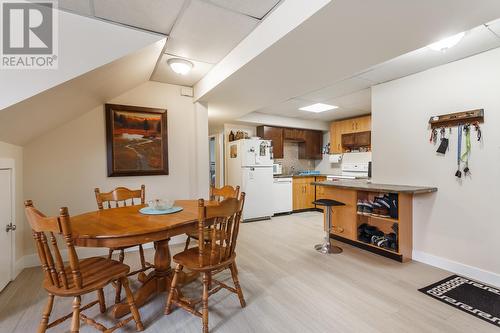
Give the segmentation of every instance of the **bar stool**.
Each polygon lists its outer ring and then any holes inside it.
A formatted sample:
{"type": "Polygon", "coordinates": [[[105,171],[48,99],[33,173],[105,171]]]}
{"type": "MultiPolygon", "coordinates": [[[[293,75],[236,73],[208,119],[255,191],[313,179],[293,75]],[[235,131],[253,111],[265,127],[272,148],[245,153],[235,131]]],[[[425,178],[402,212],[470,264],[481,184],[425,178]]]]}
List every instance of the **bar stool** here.
{"type": "Polygon", "coordinates": [[[340,247],[336,246],[332,246],[330,242],[330,231],[332,228],[331,211],[331,207],[338,206],[345,206],[344,203],[329,199],[318,199],[312,203],[319,206],[324,206],[326,216],[327,230],[325,230],[326,234],[325,236],[324,243],[315,245],[314,248],[319,252],[323,254],[337,254],[343,251],[340,247]]]}

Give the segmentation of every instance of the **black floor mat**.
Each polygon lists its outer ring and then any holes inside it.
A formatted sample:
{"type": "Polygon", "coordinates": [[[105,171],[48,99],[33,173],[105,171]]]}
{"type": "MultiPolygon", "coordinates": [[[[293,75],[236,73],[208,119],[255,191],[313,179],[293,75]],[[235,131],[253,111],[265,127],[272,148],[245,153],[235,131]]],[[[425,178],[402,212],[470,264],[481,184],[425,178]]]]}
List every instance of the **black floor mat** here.
{"type": "Polygon", "coordinates": [[[500,289],[492,287],[476,281],[456,275],[447,278],[418,290],[449,305],[475,316],[500,328],[500,289]]]}

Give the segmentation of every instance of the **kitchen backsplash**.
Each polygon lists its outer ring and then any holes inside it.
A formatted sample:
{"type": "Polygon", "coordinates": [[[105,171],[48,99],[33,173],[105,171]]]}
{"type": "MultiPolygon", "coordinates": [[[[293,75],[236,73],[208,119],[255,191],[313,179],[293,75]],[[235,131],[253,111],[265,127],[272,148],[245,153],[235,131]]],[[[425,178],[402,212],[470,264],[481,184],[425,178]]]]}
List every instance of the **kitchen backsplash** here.
{"type": "Polygon", "coordinates": [[[274,159],[275,163],[281,163],[283,167],[283,174],[291,174],[294,170],[295,172],[303,170],[311,170],[315,169],[315,160],[299,159],[298,157],[299,147],[297,143],[289,142],[285,141],[284,146],[284,159],[274,159]]]}

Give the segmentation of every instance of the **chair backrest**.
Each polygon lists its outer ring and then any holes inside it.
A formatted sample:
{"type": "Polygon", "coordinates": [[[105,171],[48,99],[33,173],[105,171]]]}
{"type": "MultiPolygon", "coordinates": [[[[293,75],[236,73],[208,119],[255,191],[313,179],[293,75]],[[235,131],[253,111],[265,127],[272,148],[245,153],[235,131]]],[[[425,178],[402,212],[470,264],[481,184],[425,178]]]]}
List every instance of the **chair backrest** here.
{"type": "Polygon", "coordinates": [[[101,210],[105,208],[116,208],[122,206],[141,204],[145,204],[145,185],[141,185],[141,189],[137,190],[131,190],[127,188],[123,187],[116,187],[113,191],[105,193],[101,193],[99,188],[95,188],[95,194],[98,207],[101,210]],[[137,203],[133,200],[136,199],[137,203]]]}
{"type": "Polygon", "coordinates": [[[231,186],[227,185],[221,188],[217,188],[212,186],[210,189],[210,200],[215,201],[222,201],[223,199],[234,198],[238,198],[240,188],[241,187],[237,186],[234,188],[231,186]]]}
{"type": "Polygon", "coordinates": [[[79,260],[74,246],[68,210],[66,207],[60,208],[60,215],[56,217],[47,217],[35,208],[31,200],[25,201],[25,210],[26,216],[31,226],[39,257],[46,279],[50,284],[58,288],[68,289],[72,287],[81,288],[83,283],[79,265],[79,260]],[[55,234],[62,235],[68,251],[68,257],[71,276],[67,276],[64,264],[57,242],[55,234]],[[46,234],[47,232],[49,235],[50,246],[49,246],[46,234]],[[68,283],[68,279],[72,279],[72,284],[68,283]]]}
{"type": "Polygon", "coordinates": [[[228,198],[224,200],[217,205],[211,205],[205,206],[205,200],[199,199],[198,205],[199,209],[198,226],[198,239],[205,239],[199,243],[199,263],[200,267],[208,265],[216,265],[229,259],[234,254],[245,198],[245,193],[242,192],[240,198],[228,198]],[[206,261],[206,257],[209,257],[209,262],[206,261]]]}

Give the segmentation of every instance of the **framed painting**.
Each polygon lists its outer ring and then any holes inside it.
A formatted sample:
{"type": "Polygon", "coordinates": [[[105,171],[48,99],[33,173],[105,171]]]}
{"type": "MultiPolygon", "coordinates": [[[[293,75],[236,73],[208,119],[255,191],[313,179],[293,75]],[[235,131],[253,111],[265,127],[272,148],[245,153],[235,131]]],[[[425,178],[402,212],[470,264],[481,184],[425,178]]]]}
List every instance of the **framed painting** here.
{"type": "Polygon", "coordinates": [[[132,176],[163,175],[168,175],[168,144],[167,121],[167,110],[133,106],[109,104],[105,104],[106,122],[107,157],[108,177],[132,176]]]}

